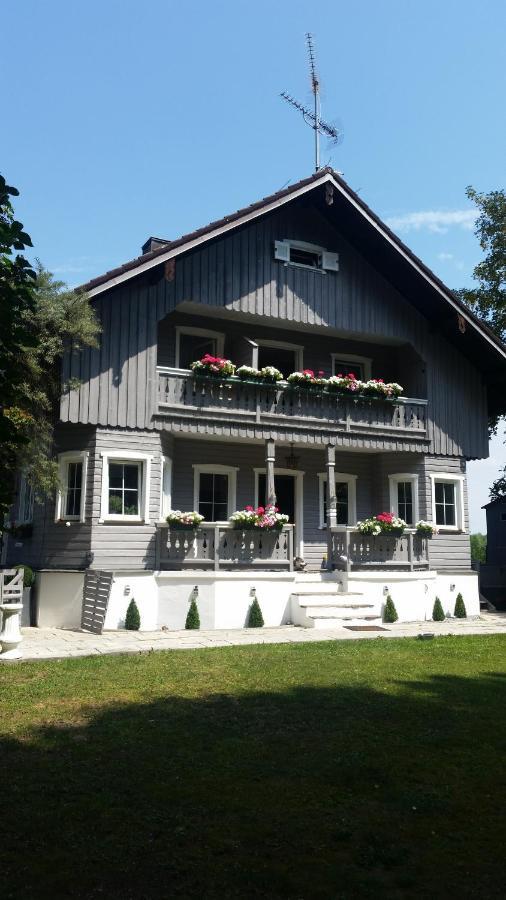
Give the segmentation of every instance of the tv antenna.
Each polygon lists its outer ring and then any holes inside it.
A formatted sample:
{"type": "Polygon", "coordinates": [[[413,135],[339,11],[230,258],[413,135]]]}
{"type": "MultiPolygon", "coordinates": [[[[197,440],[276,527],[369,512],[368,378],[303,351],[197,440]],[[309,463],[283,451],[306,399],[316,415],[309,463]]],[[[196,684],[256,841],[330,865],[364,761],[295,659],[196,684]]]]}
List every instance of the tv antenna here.
{"type": "Polygon", "coordinates": [[[309,109],[286,92],[281,92],[280,96],[302,114],[304,121],[314,130],[315,152],[315,172],[320,169],[320,150],[319,143],[321,134],[328,137],[335,146],[343,140],[343,131],[321,118],[320,85],[316,62],[312,33],[306,33],[306,40],[311,88],[314,99],[314,112],[309,109]]]}

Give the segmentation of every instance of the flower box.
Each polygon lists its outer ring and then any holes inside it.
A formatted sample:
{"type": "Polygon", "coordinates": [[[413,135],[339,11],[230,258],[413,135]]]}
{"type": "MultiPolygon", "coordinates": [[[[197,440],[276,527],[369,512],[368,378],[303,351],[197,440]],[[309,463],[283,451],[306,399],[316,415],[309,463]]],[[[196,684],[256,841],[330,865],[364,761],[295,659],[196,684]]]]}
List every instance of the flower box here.
{"type": "Polygon", "coordinates": [[[362,521],[357,523],[357,530],[362,534],[377,536],[381,534],[402,535],[407,525],[405,521],[399,517],[387,512],[383,512],[373,517],[369,517],[362,521]]]}
{"type": "Polygon", "coordinates": [[[280,531],[287,524],[290,516],[280,513],[277,507],[271,506],[264,507],[260,506],[255,509],[251,506],[247,506],[244,510],[237,511],[231,516],[229,520],[233,528],[244,531],[249,530],[280,531]]]}
{"type": "Polygon", "coordinates": [[[195,377],[208,377],[219,378],[234,376],[236,367],[230,360],[219,357],[215,357],[207,354],[199,360],[195,361],[190,366],[195,377]]]}
{"type": "Polygon", "coordinates": [[[204,517],[195,511],[189,511],[183,512],[179,510],[175,510],[169,512],[166,518],[170,530],[196,530],[204,520],[204,517]]]}
{"type": "Polygon", "coordinates": [[[283,375],[279,370],[271,366],[264,367],[260,370],[249,366],[243,365],[236,370],[236,374],[241,380],[255,383],[274,384],[283,380],[283,375]]]}

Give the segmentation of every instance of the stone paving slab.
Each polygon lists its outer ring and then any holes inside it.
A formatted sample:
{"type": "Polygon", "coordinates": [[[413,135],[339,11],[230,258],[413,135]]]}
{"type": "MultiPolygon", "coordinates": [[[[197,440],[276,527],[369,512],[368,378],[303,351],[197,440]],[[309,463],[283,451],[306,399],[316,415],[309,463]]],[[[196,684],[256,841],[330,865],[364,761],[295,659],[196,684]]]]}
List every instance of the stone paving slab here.
{"type": "Polygon", "coordinates": [[[53,628],[24,628],[21,649],[25,660],[59,659],[68,657],[95,656],[123,653],[142,653],[161,650],[178,650],[233,646],[250,646],[256,644],[306,643],[322,641],[386,639],[400,637],[415,637],[422,633],[431,633],[435,635],[452,635],[506,633],[506,613],[483,613],[479,618],[460,620],[447,620],[441,623],[432,622],[400,623],[381,626],[387,630],[379,632],[364,632],[350,631],[343,627],[324,629],[308,629],[297,626],[282,626],[275,628],[224,630],[212,630],[195,632],[181,631],[134,632],[116,631],[105,632],[101,635],[53,628]]]}

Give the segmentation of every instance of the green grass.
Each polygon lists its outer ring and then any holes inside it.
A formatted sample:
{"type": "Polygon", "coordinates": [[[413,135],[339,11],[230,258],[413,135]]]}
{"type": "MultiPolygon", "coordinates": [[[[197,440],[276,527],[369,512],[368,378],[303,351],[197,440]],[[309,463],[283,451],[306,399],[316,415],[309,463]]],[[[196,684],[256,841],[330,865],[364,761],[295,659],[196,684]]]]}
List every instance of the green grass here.
{"type": "Polygon", "coordinates": [[[87,898],[309,898],[499,897],[504,894],[506,709],[506,637],[444,637],[425,642],[410,639],[246,647],[26,663],[0,668],[0,790],[2,814],[0,874],[4,898],[74,897],[87,898]]]}

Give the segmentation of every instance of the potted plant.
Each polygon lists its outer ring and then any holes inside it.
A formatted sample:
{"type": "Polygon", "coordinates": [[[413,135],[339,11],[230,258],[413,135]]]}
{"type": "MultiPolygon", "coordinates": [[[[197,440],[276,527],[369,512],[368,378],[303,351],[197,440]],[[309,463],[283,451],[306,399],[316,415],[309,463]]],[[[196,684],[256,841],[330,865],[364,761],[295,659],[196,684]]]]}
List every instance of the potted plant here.
{"type": "Polygon", "coordinates": [[[405,521],[399,517],[395,516],[391,513],[383,512],[374,517],[370,517],[362,521],[357,523],[357,530],[361,533],[376,536],[382,534],[387,534],[402,535],[407,526],[405,521]]]}
{"type": "Polygon", "coordinates": [[[280,513],[278,507],[274,506],[259,506],[255,510],[253,506],[248,506],[243,510],[237,511],[230,517],[229,521],[235,529],[246,530],[257,529],[271,531],[280,531],[284,525],[288,524],[289,516],[285,514],[280,513]]]}
{"type": "Polygon", "coordinates": [[[305,369],[300,372],[292,372],[287,378],[288,384],[292,387],[310,389],[318,389],[322,390],[328,385],[328,380],[325,376],[325,374],[321,369],[316,373],[310,369],[305,369]]]}
{"type": "Polygon", "coordinates": [[[437,533],[437,528],[432,525],[432,523],[422,520],[421,520],[416,523],[415,527],[417,533],[430,537],[437,533]]]}
{"type": "Polygon", "coordinates": [[[169,511],[166,520],[171,530],[196,530],[204,520],[204,516],[195,511],[189,511],[183,512],[179,510],[169,511]]]}
{"type": "Polygon", "coordinates": [[[191,364],[191,368],[195,377],[227,378],[233,376],[235,372],[235,365],[228,359],[213,356],[206,354],[199,360],[195,361],[191,364]]]}
{"type": "Polygon", "coordinates": [[[276,368],[272,366],[266,366],[259,370],[259,369],[245,365],[242,365],[236,371],[236,375],[243,380],[258,383],[274,384],[283,380],[283,374],[276,368]]]}

